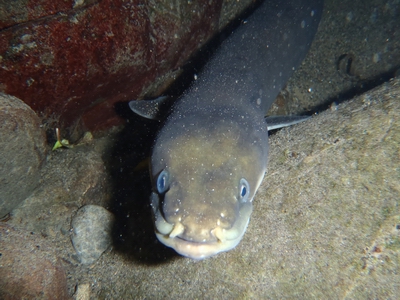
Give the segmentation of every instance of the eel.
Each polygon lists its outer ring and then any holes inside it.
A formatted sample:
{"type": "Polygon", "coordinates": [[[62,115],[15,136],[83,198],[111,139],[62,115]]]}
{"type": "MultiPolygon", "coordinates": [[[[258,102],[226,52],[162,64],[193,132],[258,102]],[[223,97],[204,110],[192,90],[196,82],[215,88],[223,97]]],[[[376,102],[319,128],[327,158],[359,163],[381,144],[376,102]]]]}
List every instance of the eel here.
{"type": "MultiPolygon", "coordinates": [[[[159,241],[184,256],[199,260],[230,250],[237,246],[246,231],[252,211],[253,199],[266,171],[268,156],[268,131],[265,115],[280,91],[305,56],[316,32],[322,14],[323,0],[266,0],[247,18],[241,24],[220,46],[191,86],[174,104],[154,142],[150,161],[150,172],[152,183],[151,203],[156,235],[159,241]]],[[[128,104],[134,112],[140,113],[140,102],[149,106],[149,101],[132,101],[128,104]]],[[[163,101],[153,101],[156,105],[163,101]]],[[[157,113],[157,106],[152,110],[157,113]]]]}

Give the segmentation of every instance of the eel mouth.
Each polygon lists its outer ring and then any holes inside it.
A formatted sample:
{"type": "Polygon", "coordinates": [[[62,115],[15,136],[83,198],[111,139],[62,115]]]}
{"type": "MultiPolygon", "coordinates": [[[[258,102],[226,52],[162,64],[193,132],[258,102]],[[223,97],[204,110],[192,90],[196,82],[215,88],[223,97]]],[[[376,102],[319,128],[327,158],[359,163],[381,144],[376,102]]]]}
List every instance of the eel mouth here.
{"type": "MultiPolygon", "coordinates": [[[[167,222],[160,211],[158,203],[159,197],[157,193],[152,193],[152,205],[156,235],[159,241],[165,245],[172,248],[181,255],[196,260],[201,260],[215,255],[221,252],[229,251],[238,245],[242,238],[247,228],[252,210],[252,205],[250,202],[243,204],[239,211],[238,216],[231,228],[227,229],[217,226],[212,229],[203,229],[209,231],[211,239],[200,241],[195,237],[188,239],[185,234],[186,227],[180,222],[173,224],[167,222]]],[[[192,226],[198,226],[200,225],[194,224],[192,226]]]]}
{"type": "Polygon", "coordinates": [[[244,229],[242,234],[237,238],[233,240],[226,240],[224,241],[218,240],[214,242],[194,242],[186,240],[177,236],[175,237],[169,237],[169,235],[164,235],[158,232],[156,234],[158,240],[167,246],[172,248],[178,253],[183,256],[196,260],[201,260],[215,255],[221,252],[229,251],[238,245],[243,236],[245,229],[244,229]]]}

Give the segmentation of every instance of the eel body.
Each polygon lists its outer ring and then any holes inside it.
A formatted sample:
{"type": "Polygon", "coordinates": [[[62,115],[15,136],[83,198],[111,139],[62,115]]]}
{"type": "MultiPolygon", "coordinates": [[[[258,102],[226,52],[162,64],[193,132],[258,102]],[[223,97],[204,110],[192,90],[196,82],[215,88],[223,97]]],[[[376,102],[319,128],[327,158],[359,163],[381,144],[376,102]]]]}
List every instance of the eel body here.
{"type": "MultiPolygon", "coordinates": [[[[286,82],[305,56],[316,32],[322,14],[323,0],[284,0],[270,1],[266,0],[224,41],[197,79],[184,95],[178,99],[155,140],[151,158],[151,174],[153,186],[151,201],[157,238],[180,254],[193,259],[203,259],[233,248],[240,242],[246,230],[252,211],[252,201],[266,170],[268,154],[268,131],[264,116],[286,82]]],[[[132,101],[130,106],[134,110],[136,100],[132,101]]]]}

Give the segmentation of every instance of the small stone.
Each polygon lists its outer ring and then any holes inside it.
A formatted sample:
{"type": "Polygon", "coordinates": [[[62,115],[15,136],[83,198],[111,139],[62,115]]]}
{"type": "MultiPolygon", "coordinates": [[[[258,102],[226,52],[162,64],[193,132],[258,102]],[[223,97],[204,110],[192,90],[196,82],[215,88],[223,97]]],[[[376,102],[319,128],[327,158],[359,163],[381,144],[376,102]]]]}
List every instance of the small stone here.
{"type": "Polygon", "coordinates": [[[46,156],[46,141],[44,132],[40,125],[40,120],[33,110],[18,98],[6,94],[0,93],[0,147],[1,151],[0,162],[0,188],[1,192],[0,203],[0,218],[7,214],[29,196],[38,185],[40,177],[40,170],[43,162],[46,156]]]}
{"type": "Polygon", "coordinates": [[[87,205],[79,209],[72,221],[73,234],[71,239],[74,247],[80,259],[81,263],[86,264],[92,264],[100,257],[103,252],[109,248],[112,242],[112,238],[111,234],[114,217],[112,213],[111,213],[101,206],[93,205],[87,205]]]}

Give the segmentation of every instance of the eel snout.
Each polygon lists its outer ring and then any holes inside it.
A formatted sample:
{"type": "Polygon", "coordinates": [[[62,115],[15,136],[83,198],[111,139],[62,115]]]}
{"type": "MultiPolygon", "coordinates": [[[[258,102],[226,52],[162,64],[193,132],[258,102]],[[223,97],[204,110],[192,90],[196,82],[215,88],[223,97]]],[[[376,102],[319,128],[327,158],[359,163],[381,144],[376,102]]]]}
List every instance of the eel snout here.
{"type": "Polygon", "coordinates": [[[160,242],[172,248],[180,254],[193,259],[200,260],[214,255],[221,252],[228,251],[237,246],[244,234],[247,228],[252,210],[252,205],[250,202],[241,206],[237,217],[231,228],[224,228],[216,219],[214,227],[205,227],[204,224],[190,220],[178,221],[173,224],[166,221],[159,207],[159,195],[153,192],[152,197],[152,206],[156,230],[156,235],[160,242]]]}

